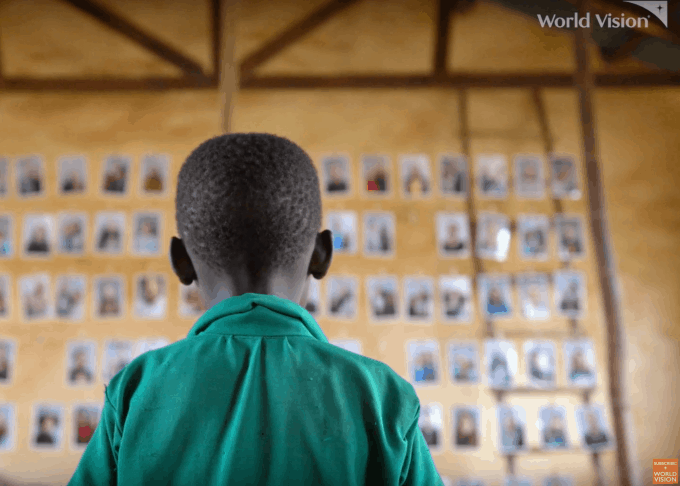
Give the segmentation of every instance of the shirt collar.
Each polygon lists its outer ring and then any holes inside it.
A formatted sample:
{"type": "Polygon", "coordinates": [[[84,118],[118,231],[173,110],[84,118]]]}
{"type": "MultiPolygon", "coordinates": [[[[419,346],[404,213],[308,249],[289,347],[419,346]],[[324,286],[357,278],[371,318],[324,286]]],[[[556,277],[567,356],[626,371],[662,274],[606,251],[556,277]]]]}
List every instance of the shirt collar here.
{"type": "Polygon", "coordinates": [[[206,311],[198,320],[189,332],[188,337],[196,336],[202,333],[236,335],[271,336],[299,335],[312,337],[323,342],[329,342],[320,327],[308,312],[301,306],[289,300],[277,296],[252,293],[247,293],[242,295],[233,297],[223,300],[206,311]]]}

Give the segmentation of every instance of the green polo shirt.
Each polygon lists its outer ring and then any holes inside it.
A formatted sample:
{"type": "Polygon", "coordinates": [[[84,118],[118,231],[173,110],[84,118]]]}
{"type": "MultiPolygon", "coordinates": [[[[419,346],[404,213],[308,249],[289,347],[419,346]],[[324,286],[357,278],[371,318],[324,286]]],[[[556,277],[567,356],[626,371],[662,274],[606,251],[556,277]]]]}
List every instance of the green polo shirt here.
{"type": "Polygon", "coordinates": [[[420,402],[412,386],[385,364],[331,345],[307,310],[290,301],[270,295],[247,294],[222,301],[207,311],[192,328],[186,339],[138,357],[113,378],[106,389],[101,420],[69,485],[98,485],[333,486],[394,485],[443,486],[418,425],[420,402]]]}

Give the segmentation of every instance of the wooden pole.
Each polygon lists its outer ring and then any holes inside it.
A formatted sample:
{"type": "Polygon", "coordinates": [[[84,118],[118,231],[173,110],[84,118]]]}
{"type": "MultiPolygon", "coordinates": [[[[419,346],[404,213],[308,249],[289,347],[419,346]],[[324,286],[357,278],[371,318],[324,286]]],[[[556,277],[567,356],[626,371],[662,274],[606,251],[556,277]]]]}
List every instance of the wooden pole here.
{"type": "MultiPolygon", "coordinates": [[[[590,223],[605,316],[608,342],[608,362],[609,388],[617,450],[617,466],[620,486],[631,486],[632,471],[628,446],[628,436],[630,428],[626,426],[624,416],[628,409],[624,393],[626,372],[623,365],[625,361],[624,336],[617,285],[617,278],[610,240],[610,235],[606,215],[605,198],[601,171],[598,159],[598,150],[594,119],[592,95],[594,85],[587,48],[590,31],[580,28],[575,33],[575,46],[577,65],[575,84],[578,93],[583,145],[585,159],[590,223]]],[[[583,15],[588,11],[589,0],[579,0],[579,13],[583,15]]],[[[600,467],[597,459],[594,466],[600,467]]]]}
{"type": "Polygon", "coordinates": [[[234,50],[236,34],[236,29],[240,8],[241,0],[221,0],[220,5],[221,24],[220,35],[217,36],[221,43],[221,58],[219,78],[220,104],[222,108],[221,129],[222,133],[230,133],[232,125],[232,116],[239,85],[239,73],[234,56],[234,50]]]}

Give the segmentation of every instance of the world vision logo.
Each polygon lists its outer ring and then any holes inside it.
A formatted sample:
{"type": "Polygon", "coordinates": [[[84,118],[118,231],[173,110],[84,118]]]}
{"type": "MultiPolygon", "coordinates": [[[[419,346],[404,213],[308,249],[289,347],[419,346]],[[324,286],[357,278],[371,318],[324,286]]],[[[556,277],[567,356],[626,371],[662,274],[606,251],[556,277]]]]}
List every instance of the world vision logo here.
{"type": "Polygon", "coordinates": [[[653,484],[678,484],[678,459],[653,459],[653,484]]]}
{"type": "MultiPolygon", "coordinates": [[[[602,28],[648,28],[650,15],[643,17],[634,17],[623,14],[617,17],[610,14],[601,15],[596,13],[593,18],[588,11],[584,17],[575,12],[573,16],[564,17],[560,17],[556,15],[549,16],[537,15],[541,27],[572,28],[591,28],[591,19],[594,18],[598,26],[602,28]]],[[[668,23],[667,1],[630,1],[623,2],[636,5],[646,10],[659,19],[667,29],[668,23]]]]}

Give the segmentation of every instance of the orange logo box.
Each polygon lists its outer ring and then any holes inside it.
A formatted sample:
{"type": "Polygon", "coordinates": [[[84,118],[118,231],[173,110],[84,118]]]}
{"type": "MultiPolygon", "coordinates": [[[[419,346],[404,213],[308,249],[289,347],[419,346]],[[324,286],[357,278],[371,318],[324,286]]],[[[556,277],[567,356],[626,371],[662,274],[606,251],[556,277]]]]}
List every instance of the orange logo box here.
{"type": "Polygon", "coordinates": [[[678,484],[678,459],[653,459],[653,484],[678,484]]]}

